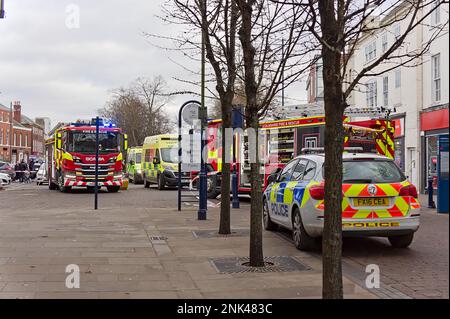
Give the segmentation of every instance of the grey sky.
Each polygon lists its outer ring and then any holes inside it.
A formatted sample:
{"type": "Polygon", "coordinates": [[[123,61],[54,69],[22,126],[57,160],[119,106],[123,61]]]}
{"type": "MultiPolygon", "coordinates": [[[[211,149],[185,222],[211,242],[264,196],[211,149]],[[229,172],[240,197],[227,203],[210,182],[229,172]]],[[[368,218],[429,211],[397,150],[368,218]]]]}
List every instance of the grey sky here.
{"type": "MultiPolygon", "coordinates": [[[[192,63],[181,58],[178,53],[168,52],[150,45],[142,35],[143,31],[166,35],[175,34],[178,30],[173,26],[163,25],[155,15],[160,14],[160,7],[164,0],[98,0],[94,1],[82,0],[75,1],[53,0],[5,0],[6,19],[0,20],[0,102],[6,105],[11,101],[20,100],[25,114],[30,117],[47,116],[51,118],[54,125],[58,121],[70,121],[80,118],[90,118],[96,115],[96,110],[104,105],[108,98],[109,90],[127,85],[138,77],[164,76],[171,90],[194,89],[178,82],[172,78],[191,76],[179,66],[170,61],[169,57],[183,64],[192,63]],[[69,4],[76,4],[80,9],[80,28],[71,29],[66,27],[67,14],[66,9],[69,4]]],[[[297,100],[286,100],[290,104],[295,104],[305,97],[304,86],[299,84],[294,86],[287,91],[287,95],[297,100]]],[[[172,99],[166,110],[174,114],[183,101],[193,96],[182,96],[172,99]]]]}

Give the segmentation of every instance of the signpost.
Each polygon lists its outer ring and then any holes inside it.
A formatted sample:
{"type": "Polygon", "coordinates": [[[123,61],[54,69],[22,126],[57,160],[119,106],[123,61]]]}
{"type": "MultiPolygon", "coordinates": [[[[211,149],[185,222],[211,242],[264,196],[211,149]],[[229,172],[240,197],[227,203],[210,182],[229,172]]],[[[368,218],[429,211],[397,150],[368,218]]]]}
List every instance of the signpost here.
{"type": "Polygon", "coordinates": [[[449,196],[448,198],[449,190],[449,134],[445,135],[440,135],[438,143],[438,165],[437,169],[438,177],[438,188],[437,211],[439,213],[449,213],[449,196]]]}
{"type": "Polygon", "coordinates": [[[98,208],[98,177],[99,157],[99,130],[100,120],[98,116],[95,118],[96,134],[96,146],[95,165],[95,183],[94,188],[95,194],[94,205],[94,209],[97,210],[98,208]]]}
{"type": "MultiPolygon", "coordinates": [[[[182,195],[182,188],[184,184],[182,181],[184,173],[195,171],[201,171],[201,164],[203,159],[202,154],[202,145],[203,136],[201,133],[201,126],[199,131],[199,127],[200,121],[199,116],[201,104],[197,101],[188,101],[182,105],[179,111],[178,129],[179,133],[178,140],[179,144],[178,151],[178,210],[181,211],[182,198],[185,198],[183,202],[194,202],[194,200],[188,200],[188,199],[196,196],[190,195],[182,195]]],[[[201,208],[202,189],[200,188],[200,206],[201,208]]]]}

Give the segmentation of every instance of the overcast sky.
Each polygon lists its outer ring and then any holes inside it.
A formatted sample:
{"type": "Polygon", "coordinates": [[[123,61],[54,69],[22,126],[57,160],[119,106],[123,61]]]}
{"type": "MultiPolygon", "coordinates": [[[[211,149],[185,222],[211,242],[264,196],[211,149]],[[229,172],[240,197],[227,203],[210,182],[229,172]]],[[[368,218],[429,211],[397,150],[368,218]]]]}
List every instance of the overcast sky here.
{"type": "MultiPolygon", "coordinates": [[[[170,59],[178,61],[182,64],[192,63],[182,59],[177,53],[169,52],[149,44],[141,33],[148,32],[164,35],[176,34],[179,30],[173,26],[165,25],[156,17],[161,11],[161,5],[165,0],[90,0],[67,1],[61,0],[5,0],[6,19],[0,20],[0,102],[5,105],[9,105],[10,101],[21,100],[23,113],[30,117],[47,116],[51,118],[53,126],[58,121],[72,121],[79,118],[88,119],[94,117],[98,108],[102,107],[108,99],[110,90],[128,84],[138,77],[152,77],[161,74],[166,80],[171,90],[190,89],[172,77],[190,77],[181,67],[174,63],[170,59]],[[79,8],[79,28],[73,28],[76,24],[74,8],[79,8]]],[[[305,101],[304,83],[292,87],[286,92],[289,98],[285,104],[297,104],[305,101]]],[[[181,103],[193,96],[181,96],[172,100],[166,110],[174,116],[181,103]]]]}

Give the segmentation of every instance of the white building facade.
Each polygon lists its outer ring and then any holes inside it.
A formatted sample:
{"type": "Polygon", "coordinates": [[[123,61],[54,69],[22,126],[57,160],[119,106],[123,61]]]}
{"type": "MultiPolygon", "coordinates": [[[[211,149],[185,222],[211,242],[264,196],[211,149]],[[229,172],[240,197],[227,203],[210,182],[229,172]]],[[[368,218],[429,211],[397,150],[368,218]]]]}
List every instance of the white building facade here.
{"type": "MultiPolygon", "coordinates": [[[[410,179],[420,190],[424,191],[429,177],[435,178],[436,172],[436,164],[437,136],[441,134],[448,134],[449,78],[449,38],[448,27],[449,9],[447,4],[441,6],[425,19],[424,23],[415,28],[406,38],[402,47],[398,49],[397,53],[404,54],[416,52],[422,49],[432,39],[439,28],[444,27],[439,36],[435,38],[426,53],[418,59],[404,66],[393,69],[401,60],[393,60],[379,65],[372,72],[380,75],[364,77],[349,98],[349,105],[357,107],[389,107],[395,109],[390,118],[395,120],[396,127],[395,134],[395,157],[398,164],[410,179]]],[[[361,38],[354,53],[349,62],[348,73],[351,78],[365,67],[381,56],[394,42],[396,38],[404,33],[410,20],[407,18],[397,22],[393,20],[408,9],[405,5],[394,10],[382,20],[372,22],[389,26],[377,30],[361,38]]],[[[422,12],[417,16],[420,18],[426,12],[422,12]]]]}

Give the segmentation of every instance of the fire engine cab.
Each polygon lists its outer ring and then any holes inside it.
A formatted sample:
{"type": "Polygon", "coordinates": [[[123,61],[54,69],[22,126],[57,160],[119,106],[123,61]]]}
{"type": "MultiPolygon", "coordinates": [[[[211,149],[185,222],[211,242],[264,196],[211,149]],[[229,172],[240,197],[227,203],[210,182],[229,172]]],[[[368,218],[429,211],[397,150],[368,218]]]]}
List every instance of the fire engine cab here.
{"type": "MultiPolygon", "coordinates": [[[[62,192],[68,192],[74,187],[85,187],[89,189],[93,189],[95,185],[96,153],[96,126],[91,123],[81,122],[69,124],[62,124],[55,130],[50,138],[46,142],[46,150],[48,170],[49,186],[51,190],[58,189],[62,192]]],[[[127,135],[122,133],[121,129],[112,124],[104,124],[99,127],[99,150],[98,173],[98,187],[106,187],[109,192],[118,192],[123,184],[123,153],[127,148],[127,135]]]]}

